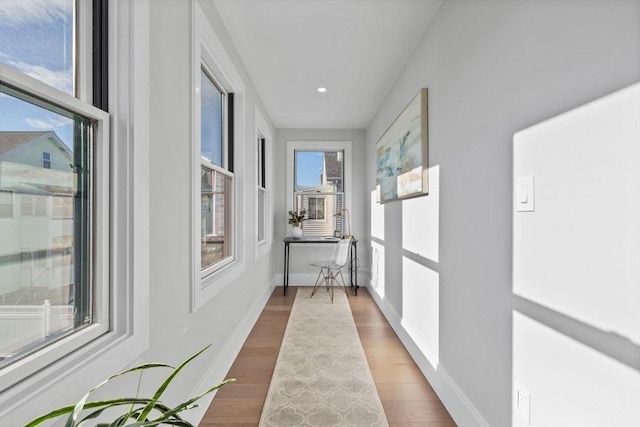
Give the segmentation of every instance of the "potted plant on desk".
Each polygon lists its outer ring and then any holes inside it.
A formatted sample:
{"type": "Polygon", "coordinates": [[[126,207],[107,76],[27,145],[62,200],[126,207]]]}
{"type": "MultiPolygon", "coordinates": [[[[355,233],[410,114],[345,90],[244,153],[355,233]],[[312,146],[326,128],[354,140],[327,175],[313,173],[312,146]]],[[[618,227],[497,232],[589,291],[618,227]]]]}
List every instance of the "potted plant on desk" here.
{"type": "Polygon", "coordinates": [[[287,222],[292,226],[292,238],[298,238],[302,237],[302,223],[307,219],[306,216],[307,212],[303,209],[304,210],[293,211],[291,210],[288,212],[290,217],[287,222]]]}

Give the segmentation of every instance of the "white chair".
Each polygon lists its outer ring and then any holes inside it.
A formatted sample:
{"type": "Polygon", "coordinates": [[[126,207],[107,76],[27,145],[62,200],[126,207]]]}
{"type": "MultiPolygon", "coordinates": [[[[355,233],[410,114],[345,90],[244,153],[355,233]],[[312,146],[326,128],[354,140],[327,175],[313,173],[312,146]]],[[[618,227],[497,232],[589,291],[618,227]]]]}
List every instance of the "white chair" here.
{"type": "Polygon", "coordinates": [[[320,269],[316,282],[312,291],[311,298],[319,288],[324,284],[327,288],[330,295],[331,303],[333,303],[333,288],[336,286],[343,290],[348,298],[348,294],[341,269],[349,263],[350,259],[350,253],[352,238],[346,238],[336,242],[330,259],[326,261],[321,261],[310,264],[320,269]],[[339,276],[340,281],[337,280],[339,276]]]}

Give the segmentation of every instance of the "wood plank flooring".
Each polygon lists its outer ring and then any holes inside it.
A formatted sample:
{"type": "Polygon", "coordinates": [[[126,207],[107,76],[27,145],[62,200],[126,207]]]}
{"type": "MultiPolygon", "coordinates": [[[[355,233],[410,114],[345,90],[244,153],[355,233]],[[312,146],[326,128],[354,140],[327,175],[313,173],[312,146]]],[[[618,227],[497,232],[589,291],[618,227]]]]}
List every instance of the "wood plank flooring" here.
{"type": "MultiPolygon", "coordinates": [[[[349,301],[358,332],[388,420],[390,427],[406,426],[455,427],[454,422],[376,305],[366,288],[360,288],[357,296],[350,295],[349,301]]],[[[257,426],[264,403],[280,346],[297,289],[290,286],[286,297],[282,295],[282,287],[277,287],[269,300],[226,377],[237,381],[220,389],[199,426],[232,427],[257,426]]]]}

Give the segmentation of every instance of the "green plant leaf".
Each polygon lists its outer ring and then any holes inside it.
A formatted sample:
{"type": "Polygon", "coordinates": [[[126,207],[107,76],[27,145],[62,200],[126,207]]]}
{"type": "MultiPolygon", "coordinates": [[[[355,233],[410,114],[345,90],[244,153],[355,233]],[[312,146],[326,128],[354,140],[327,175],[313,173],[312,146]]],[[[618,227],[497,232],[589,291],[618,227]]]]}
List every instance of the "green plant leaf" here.
{"type": "Polygon", "coordinates": [[[77,402],[66,423],[65,427],[74,427],[81,411],[82,411],[88,398],[91,393],[111,380],[120,376],[136,371],[160,367],[174,368],[172,366],[162,363],[143,363],[145,364],[138,365],[134,367],[118,373],[108,378],[97,385],[90,390],[77,402]]]}
{"type": "MultiPolygon", "coordinates": [[[[114,423],[111,424],[115,426],[113,427],[119,427],[122,423],[122,425],[130,418],[134,418],[136,417],[131,414],[134,412],[135,405],[131,405],[128,414],[123,415],[114,423]]],[[[143,375],[143,371],[142,370],[140,371],[136,390],[136,395],[134,396],[138,397],[139,396],[140,388],[142,380],[143,375]]],[[[136,411],[136,414],[140,412],[136,411]]]]}
{"type": "Polygon", "coordinates": [[[227,379],[221,383],[208,389],[202,393],[180,404],[174,408],[162,414],[162,416],[153,420],[149,421],[143,421],[126,426],[129,427],[152,427],[167,422],[172,416],[176,416],[176,414],[190,408],[191,403],[192,404],[206,395],[218,389],[227,384],[235,381],[235,379],[227,379]]]}
{"type": "MultiPolygon", "coordinates": [[[[126,427],[124,423],[127,419],[136,418],[141,412],[143,409],[142,407],[134,410],[133,412],[129,411],[128,413],[121,416],[112,423],[107,426],[109,427],[117,427],[121,425],[126,427]]],[[[161,413],[169,412],[172,409],[158,401],[153,408],[161,413]]],[[[178,415],[174,415],[175,419],[172,421],[179,422],[186,422],[178,415]]]]}
{"type": "MultiPolygon", "coordinates": [[[[115,406],[135,404],[147,404],[151,399],[125,398],[118,398],[102,401],[98,401],[86,402],[84,405],[84,409],[93,409],[105,406],[103,410],[115,406]]],[[[62,407],[34,419],[25,425],[25,427],[33,427],[38,425],[47,420],[59,417],[66,414],[73,412],[75,405],[67,405],[69,406],[62,407]]]]}
{"type": "Polygon", "coordinates": [[[25,427],[35,427],[47,420],[70,414],[66,422],[66,426],[79,427],[101,416],[105,410],[128,405],[126,412],[120,414],[112,423],[98,423],[97,427],[149,427],[154,427],[162,424],[183,427],[194,427],[189,422],[180,417],[179,413],[199,406],[195,402],[204,396],[235,380],[229,379],[217,385],[173,408],[168,407],[159,401],[161,395],[179,372],[192,360],[210,347],[210,344],[184,361],[176,368],[163,363],[145,363],[123,371],[108,378],[87,392],[80,401],[75,404],[56,409],[29,422],[25,427]],[[152,398],[138,398],[136,393],[136,398],[120,398],[97,401],[87,401],[91,393],[111,380],[122,375],[140,370],[141,377],[143,370],[157,367],[173,368],[172,372],[157,390],[152,398]],[[150,419],[149,415],[153,410],[160,413],[155,419],[150,419]],[[93,410],[78,422],[81,412],[93,410]],[[129,419],[136,419],[133,424],[125,425],[129,419]]]}
{"type": "MultiPolygon", "coordinates": [[[[117,418],[115,421],[107,425],[110,427],[117,426],[121,423],[125,422],[128,418],[135,418],[140,412],[143,408],[139,408],[133,411],[131,410],[117,418]]],[[[90,414],[84,418],[78,423],[77,427],[81,427],[83,424],[91,419],[95,418],[101,414],[104,410],[109,408],[102,408],[90,414]]],[[[169,408],[165,406],[164,409],[168,410],[169,408]]]]}
{"type": "Polygon", "coordinates": [[[211,343],[193,355],[188,358],[177,367],[162,384],[158,389],[154,395],[151,402],[147,406],[139,416],[138,421],[146,419],[154,404],[158,401],[160,397],[175,377],[188,363],[201,354],[211,346],[211,343]]]}
{"type": "Polygon", "coordinates": [[[135,411],[129,410],[127,413],[122,415],[110,424],[109,423],[108,427],[117,427],[122,425],[123,427],[126,420],[127,420],[131,418],[135,418],[139,412],[140,411],[135,411]]]}

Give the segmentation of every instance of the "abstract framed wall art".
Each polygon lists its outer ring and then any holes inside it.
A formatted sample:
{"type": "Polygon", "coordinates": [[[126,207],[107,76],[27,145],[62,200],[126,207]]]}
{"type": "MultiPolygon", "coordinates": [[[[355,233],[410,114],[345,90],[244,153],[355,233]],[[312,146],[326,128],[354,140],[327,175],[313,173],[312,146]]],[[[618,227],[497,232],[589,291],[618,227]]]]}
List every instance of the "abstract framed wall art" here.
{"type": "Polygon", "coordinates": [[[396,200],[428,195],[428,153],[427,88],[422,88],[386,131],[378,141],[376,147],[377,170],[376,177],[376,186],[378,202],[383,203],[396,200]]]}

